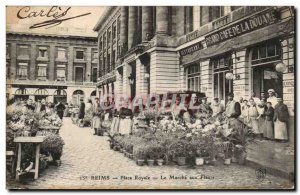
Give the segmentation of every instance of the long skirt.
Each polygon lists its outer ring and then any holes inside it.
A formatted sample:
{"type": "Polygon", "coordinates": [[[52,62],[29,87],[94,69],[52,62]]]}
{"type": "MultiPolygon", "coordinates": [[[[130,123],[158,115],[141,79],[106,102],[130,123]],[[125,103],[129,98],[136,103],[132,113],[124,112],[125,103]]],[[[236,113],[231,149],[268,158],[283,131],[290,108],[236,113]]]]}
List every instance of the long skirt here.
{"type": "Polygon", "coordinates": [[[258,126],[259,132],[264,134],[265,136],[266,131],[265,122],[265,118],[264,117],[260,117],[258,120],[258,126]]]}
{"type": "Polygon", "coordinates": [[[110,134],[112,135],[116,133],[118,133],[119,125],[119,121],[120,123],[119,117],[114,117],[112,121],[111,127],[110,130],[110,134]]]}
{"type": "Polygon", "coordinates": [[[64,111],[64,117],[69,117],[69,108],[66,108],[64,111]]]}
{"type": "Polygon", "coordinates": [[[98,129],[101,128],[101,120],[99,116],[94,116],[93,119],[93,123],[92,121],[93,127],[94,129],[98,129]]]}
{"type": "Polygon", "coordinates": [[[266,119],[265,124],[265,129],[263,135],[263,136],[267,138],[272,139],[274,138],[274,132],[273,121],[267,121],[266,119]]]}
{"type": "Polygon", "coordinates": [[[258,119],[257,121],[256,117],[249,117],[250,122],[249,120],[249,122],[251,126],[252,130],[254,134],[260,134],[263,132],[261,131],[260,130],[258,124],[258,119]]]}
{"type": "Polygon", "coordinates": [[[119,133],[124,135],[126,134],[130,134],[132,130],[132,120],[130,118],[126,118],[124,119],[120,119],[119,129],[119,133]]]}
{"type": "Polygon", "coordinates": [[[274,124],[274,137],[275,139],[284,140],[288,140],[287,125],[285,122],[282,122],[278,120],[276,120],[276,122],[274,124]]]}

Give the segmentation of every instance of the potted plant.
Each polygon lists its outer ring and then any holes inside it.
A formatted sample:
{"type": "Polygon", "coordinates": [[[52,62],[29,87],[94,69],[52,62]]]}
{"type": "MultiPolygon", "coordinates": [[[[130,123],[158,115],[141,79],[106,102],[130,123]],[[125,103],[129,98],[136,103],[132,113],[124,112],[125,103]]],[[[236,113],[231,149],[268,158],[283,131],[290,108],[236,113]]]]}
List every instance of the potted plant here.
{"type": "Polygon", "coordinates": [[[147,149],[145,151],[147,155],[147,162],[148,166],[153,166],[155,161],[154,159],[155,155],[155,145],[153,145],[150,143],[151,144],[147,144],[145,148],[147,149]]]}
{"type": "Polygon", "coordinates": [[[224,142],[224,148],[225,146],[224,151],[224,163],[225,165],[229,165],[231,164],[232,150],[232,144],[229,142],[224,142]]]}
{"type": "Polygon", "coordinates": [[[177,164],[180,166],[182,166],[186,164],[186,142],[183,140],[181,140],[176,143],[178,144],[175,144],[175,155],[177,158],[177,164]]]}
{"type": "Polygon", "coordinates": [[[145,150],[146,150],[144,145],[141,144],[141,145],[134,146],[133,150],[133,154],[136,160],[137,165],[142,166],[143,166],[145,159],[145,150]]]}

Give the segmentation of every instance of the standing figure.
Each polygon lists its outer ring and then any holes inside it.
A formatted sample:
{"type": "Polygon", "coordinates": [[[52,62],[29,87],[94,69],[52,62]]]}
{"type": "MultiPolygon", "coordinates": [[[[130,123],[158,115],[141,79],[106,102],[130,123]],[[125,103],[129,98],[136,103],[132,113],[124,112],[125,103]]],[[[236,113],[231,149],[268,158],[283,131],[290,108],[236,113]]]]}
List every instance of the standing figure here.
{"type": "Polygon", "coordinates": [[[119,130],[120,134],[129,134],[131,133],[132,121],[133,113],[131,109],[127,107],[129,106],[129,105],[127,101],[124,101],[123,106],[120,110],[120,121],[119,130]]]}
{"type": "Polygon", "coordinates": [[[41,99],[37,100],[35,108],[35,112],[40,112],[41,110],[41,100],[39,100],[41,99]]]}
{"type": "Polygon", "coordinates": [[[251,94],[251,98],[249,99],[253,99],[256,105],[260,104],[260,98],[256,97],[256,95],[252,90],[251,94]]]}
{"type": "Polygon", "coordinates": [[[28,99],[27,102],[27,106],[26,104],[27,110],[29,110],[34,111],[35,109],[35,107],[34,107],[32,99],[28,99]]]}
{"type": "Polygon", "coordinates": [[[83,121],[85,114],[85,102],[84,104],[83,99],[81,99],[80,102],[80,104],[78,116],[79,122],[81,125],[82,126],[83,125],[83,121]]]}
{"type": "Polygon", "coordinates": [[[214,101],[211,105],[211,109],[213,114],[211,115],[216,118],[222,117],[221,116],[224,111],[225,110],[223,105],[219,102],[219,98],[214,98],[214,101]]]}
{"type": "Polygon", "coordinates": [[[271,102],[273,108],[275,108],[275,107],[278,102],[277,103],[277,99],[275,95],[275,90],[273,89],[269,89],[268,91],[269,97],[267,98],[267,102],[271,102]]]}
{"type": "Polygon", "coordinates": [[[254,134],[255,137],[260,138],[262,137],[262,130],[259,128],[258,123],[258,115],[259,117],[257,109],[256,104],[252,98],[250,99],[249,100],[249,122],[252,128],[252,130],[254,134]]]}
{"type": "Polygon", "coordinates": [[[287,125],[289,118],[289,114],[287,106],[284,104],[282,98],[277,98],[278,102],[279,103],[275,106],[274,117],[274,138],[277,140],[284,141],[288,141],[288,132],[287,125]]]}
{"type": "Polygon", "coordinates": [[[274,126],[273,122],[274,112],[274,107],[273,109],[272,104],[271,102],[267,102],[267,108],[265,114],[265,130],[263,136],[267,139],[273,139],[274,137],[274,126]]]}
{"type": "Polygon", "coordinates": [[[45,112],[46,110],[46,103],[45,99],[42,99],[41,101],[41,105],[40,112],[45,112]]]}
{"type": "Polygon", "coordinates": [[[260,104],[257,105],[258,117],[258,124],[260,131],[261,133],[262,131],[262,136],[265,137],[264,135],[266,134],[265,121],[265,113],[267,108],[266,104],[265,99],[261,99],[261,100],[260,104]]]}
{"type": "Polygon", "coordinates": [[[56,112],[60,119],[63,119],[64,111],[66,107],[64,107],[66,106],[62,104],[61,101],[58,101],[57,105],[55,107],[56,112]]]}
{"type": "Polygon", "coordinates": [[[99,98],[95,98],[95,102],[92,108],[93,110],[93,119],[92,124],[94,131],[94,135],[97,135],[98,131],[101,127],[101,117],[100,119],[101,113],[101,108],[99,100],[99,98]]]}
{"type": "Polygon", "coordinates": [[[241,107],[241,115],[240,117],[245,125],[248,125],[249,121],[249,107],[248,102],[245,98],[245,100],[243,100],[243,103],[241,107]]]}

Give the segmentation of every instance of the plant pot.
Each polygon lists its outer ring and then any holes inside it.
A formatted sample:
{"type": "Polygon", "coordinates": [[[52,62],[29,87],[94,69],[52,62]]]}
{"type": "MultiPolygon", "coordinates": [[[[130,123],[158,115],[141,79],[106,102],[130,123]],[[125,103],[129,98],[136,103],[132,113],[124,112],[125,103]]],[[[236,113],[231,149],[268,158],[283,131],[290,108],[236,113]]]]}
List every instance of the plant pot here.
{"type": "Polygon", "coordinates": [[[154,166],[154,160],[152,159],[147,159],[147,162],[148,166],[154,166]]]}
{"type": "Polygon", "coordinates": [[[162,166],[164,161],[163,159],[157,159],[157,164],[158,166],[162,166]]]}
{"type": "Polygon", "coordinates": [[[138,167],[139,166],[143,166],[144,162],[144,159],[138,159],[137,162],[138,167]]]}
{"type": "Polygon", "coordinates": [[[117,151],[117,146],[114,146],[113,149],[115,151],[117,151]]]}
{"type": "Polygon", "coordinates": [[[204,164],[208,164],[206,165],[210,164],[211,160],[210,162],[210,159],[205,159],[204,162],[204,164]]]}
{"type": "Polygon", "coordinates": [[[204,158],[202,157],[196,157],[195,160],[195,164],[198,166],[202,166],[204,163],[204,158]]]}
{"type": "Polygon", "coordinates": [[[177,164],[180,166],[182,166],[186,164],[186,157],[177,157],[177,164]]]}
{"type": "Polygon", "coordinates": [[[225,158],[224,161],[225,166],[226,165],[230,165],[231,163],[231,158],[225,158]]]}

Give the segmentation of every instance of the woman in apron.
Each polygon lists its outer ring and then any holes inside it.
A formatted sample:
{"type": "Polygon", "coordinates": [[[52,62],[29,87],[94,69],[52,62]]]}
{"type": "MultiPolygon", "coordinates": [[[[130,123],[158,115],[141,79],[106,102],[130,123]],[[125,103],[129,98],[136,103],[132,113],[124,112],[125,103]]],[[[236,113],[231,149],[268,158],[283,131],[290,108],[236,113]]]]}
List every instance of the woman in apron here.
{"type": "Polygon", "coordinates": [[[262,132],[258,125],[258,115],[259,117],[258,113],[257,108],[253,99],[250,99],[249,101],[250,105],[249,110],[249,121],[252,128],[252,130],[256,138],[261,138],[262,132]]]}
{"type": "Polygon", "coordinates": [[[120,110],[120,121],[119,130],[120,134],[126,135],[124,134],[130,134],[132,131],[132,120],[133,114],[132,110],[128,108],[129,104],[127,101],[125,101],[122,108],[120,110]]]}
{"type": "Polygon", "coordinates": [[[93,119],[92,124],[94,131],[94,135],[97,135],[98,133],[98,131],[101,127],[101,117],[100,119],[101,113],[101,109],[99,101],[99,98],[95,98],[95,102],[93,106],[93,119]]]}

